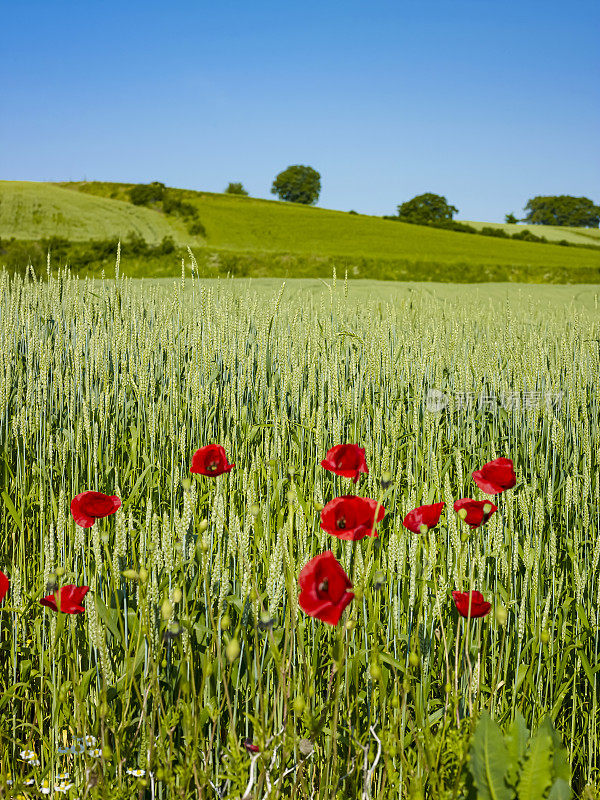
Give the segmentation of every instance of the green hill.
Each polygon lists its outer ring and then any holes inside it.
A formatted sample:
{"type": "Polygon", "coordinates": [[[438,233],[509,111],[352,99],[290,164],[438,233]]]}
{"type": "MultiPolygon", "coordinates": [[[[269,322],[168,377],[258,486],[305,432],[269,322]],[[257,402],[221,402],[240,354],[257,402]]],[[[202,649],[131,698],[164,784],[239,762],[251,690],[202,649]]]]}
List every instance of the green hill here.
{"type": "MultiPolygon", "coordinates": [[[[207,234],[203,237],[188,234],[184,219],[156,208],[137,207],[126,201],[131,184],[93,182],[56,184],[0,181],[0,237],[33,240],[53,235],[80,242],[118,237],[124,240],[131,230],[153,245],[170,235],[178,246],[190,245],[198,260],[218,265],[216,269],[238,275],[308,277],[331,276],[331,267],[348,268],[350,277],[427,280],[526,280],[542,282],[596,282],[600,280],[600,249],[569,247],[510,240],[412,225],[370,216],[240,196],[170,189],[169,195],[194,206],[207,234]]],[[[162,257],[160,266],[147,260],[129,258],[124,245],[123,268],[125,274],[154,276],[175,275],[181,270],[181,252],[162,257]]],[[[541,226],[533,226],[535,234],[546,235],[541,226]]],[[[593,239],[588,235],[585,241],[592,245],[593,239]]],[[[75,255],[71,263],[77,268],[75,255]]]]}
{"type": "Polygon", "coordinates": [[[132,231],[150,243],[158,243],[165,236],[171,235],[178,242],[177,231],[163,215],[147,208],[136,206],[122,201],[80,192],[75,193],[59,186],[46,183],[0,181],[0,237],[33,240],[56,235],[75,241],[85,241],[125,236],[132,231]]]}

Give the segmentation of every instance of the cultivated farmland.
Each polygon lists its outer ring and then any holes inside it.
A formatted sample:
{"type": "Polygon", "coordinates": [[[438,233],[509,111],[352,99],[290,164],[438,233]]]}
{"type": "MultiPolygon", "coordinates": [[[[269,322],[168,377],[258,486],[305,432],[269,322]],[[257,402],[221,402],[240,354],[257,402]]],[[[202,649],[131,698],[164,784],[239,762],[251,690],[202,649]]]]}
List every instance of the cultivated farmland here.
{"type": "Polygon", "coordinates": [[[564,764],[550,735],[537,740],[538,789],[567,774],[579,798],[598,789],[598,706],[600,511],[599,315],[596,287],[542,287],[543,294],[508,285],[491,289],[353,284],[334,279],[319,287],[182,279],[159,284],[118,279],[80,282],[64,270],[43,280],[2,275],[0,282],[0,467],[2,478],[0,568],[11,583],[0,610],[0,791],[62,787],[73,797],[467,798],[471,732],[479,712],[487,710],[505,731],[514,718],[535,731],[548,715],[566,748],[564,764]],[[336,626],[308,616],[298,604],[298,575],[310,559],[330,549],[351,579],[354,596],[336,626]],[[334,498],[353,494],[378,501],[386,511],[373,536],[346,542],[320,528],[320,510],[334,498]],[[513,459],[517,485],[491,498],[498,508],[486,523],[471,530],[452,509],[457,498],[489,500],[470,475],[498,456],[513,459]],[[356,484],[320,466],[329,448],[352,442],[364,448],[368,471],[356,484]],[[120,508],[81,528],[71,514],[71,500],[88,490],[120,498],[120,508]],[[69,584],[90,587],[81,613],[65,614],[40,606],[40,599],[69,584]],[[189,473],[195,451],[211,443],[222,445],[233,469],[217,476],[189,473]],[[450,592],[477,589],[492,606],[487,617],[466,619],[458,614],[450,592]],[[415,534],[402,525],[407,511],[444,501],[439,525],[415,534]]]}
{"type": "MultiPolygon", "coordinates": [[[[231,274],[237,277],[327,278],[335,265],[340,275],[347,269],[351,278],[399,280],[484,282],[505,280],[544,283],[597,283],[600,276],[600,250],[592,232],[572,237],[567,229],[561,238],[573,238],[589,247],[568,247],[497,238],[412,225],[377,217],[248,197],[173,189],[167,190],[176,199],[195,208],[206,235],[190,235],[182,218],[155,208],[136,207],[127,201],[131,184],[93,182],[53,184],[0,181],[0,235],[4,241],[13,237],[26,245],[53,234],[75,243],[111,238],[115,244],[104,264],[95,263],[87,268],[74,255],[69,264],[82,277],[100,275],[102,267],[112,269],[119,237],[123,247],[122,273],[133,278],[177,276],[188,244],[206,277],[231,274]],[[147,254],[133,254],[125,239],[131,231],[153,245],[170,235],[179,251],[150,261],[147,254]]],[[[35,258],[26,246],[18,251],[24,268],[30,256],[37,271],[44,269],[47,252],[38,250],[35,258]]],[[[534,226],[536,235],[546,235],[544,227],[534,226]]],[[[66,265],[64,260],[57,264],[53,253],[53,268],[66,265]]]]}

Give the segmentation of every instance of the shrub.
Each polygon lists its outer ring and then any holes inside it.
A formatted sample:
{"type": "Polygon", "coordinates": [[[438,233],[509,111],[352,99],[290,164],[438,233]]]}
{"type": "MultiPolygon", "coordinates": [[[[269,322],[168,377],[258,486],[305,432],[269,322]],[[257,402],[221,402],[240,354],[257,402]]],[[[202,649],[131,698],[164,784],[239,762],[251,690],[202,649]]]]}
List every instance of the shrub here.
{"type": "Polygon", "coordinates": [[[480,234],[488,236],[493,236],[503,238],[510,238],[510,236],[504,229],[495,227],[485,226],[479,232],[480,234]]]}
{"type": "Polygon", "coordinates": [[[224,191],[224,193],[246,196],[248,196],[248,192],[244,188],[241,182],[230,182],[227,187],[224,191]]]}
{"type": "Polygon", "coordinates": [[[207,236],[206,231],[204,226],[198,218],[192,224],[188,226],[187,231],[192,235],[198,235],[204,238],[207,236]]]}
{"type": "Polygon", "coordinates": [[[129,195],[131,203],[138,205],[147,205],[150,203],[162,201],[165,191],[165,185],[156,181],[149,184],[137,184],[129,190],[129,195]]]}

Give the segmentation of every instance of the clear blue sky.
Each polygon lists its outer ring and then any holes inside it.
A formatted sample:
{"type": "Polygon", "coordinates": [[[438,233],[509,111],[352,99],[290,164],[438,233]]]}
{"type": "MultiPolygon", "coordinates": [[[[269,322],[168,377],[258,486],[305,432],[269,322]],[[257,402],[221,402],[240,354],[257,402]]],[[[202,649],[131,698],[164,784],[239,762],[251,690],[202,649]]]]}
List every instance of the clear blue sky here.
{"type": "Polygon", "coordinates": [[[393,215],[398,204],[428,190],[446,196],[464,219],[502,221],[506,211],[520,215],[526,199],[537,194],[586,195],[600,203],[600,7],[597,0],[564,1],[422,0],[364,1],[264,0],[203,2],[11,0],[3,5],[0,59],[0,178],[12,180],[101,180],[131,182],[161,181],[170,186],[221,192],[229,181],[242,181],[252,196],[269,198],[273,177],[290,164],[308,164],[322,173],[321,207],[393,215]]]}

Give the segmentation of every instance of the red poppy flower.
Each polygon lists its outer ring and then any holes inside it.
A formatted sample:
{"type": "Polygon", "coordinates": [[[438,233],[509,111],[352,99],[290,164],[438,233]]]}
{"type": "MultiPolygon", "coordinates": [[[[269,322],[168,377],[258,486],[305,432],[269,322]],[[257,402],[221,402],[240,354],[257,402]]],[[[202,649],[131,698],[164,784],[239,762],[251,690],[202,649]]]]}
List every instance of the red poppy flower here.
{"type": "Polygon", "coordinates": [[[9,581],[7,577],[4,573],[0,571],[0,601],[1,603],[9,589],[9,581]]]}
{"type": "Polygon", "coordinates": [[[200,448],[194,453],[190,472],[214,477],[230,471],[236,464],[229,464],[223,447],[215,444],[211,444],[200,448]]]}
{"type": "Polygon", "coordinates": [[[88,586],[65,585],[60,589],[60,593],[51,594],[43,598],[39,601],[41,605],[48,607],[55,611],[59,611],[63,613],[72,614],[83,613],[85,609],[82,604],[84,598],[89,590],[88,586]]]}
{"type": "MultiPolygon", "coordinates": [[[[351,495],[333,498],[321,511],[320,520],[321,529],[343,540],[359,540],[370,534],[374,526],[375,510],[378,503],[374,500],[351,495]]],[[[385,514],[385,510],[380,504],[376,521],[381,521],[385,514]]],[[[379,534],[375,530],[375,538],[379,534]]]]}
{"type": "Polygon", "coordinates": [[[359,479],[360,473],[368,474],[368,468],[366,464],[365,453],[365,449],[355,444],[342,444],[333,447],[327,453],[325,459],[321,461],[321,466],[330,471],[340,476],[353,478],[355,484],[359,479]]]}
{"type": "Polygon", "coordinates": [[[480,618],[488,614],[491,608],[491,604],[484,601],[483,596],[479,591],[473,591],[469,593],[465,593],[457,591],[453,591],[452,596],[457,609],[459,613],[462,617],[480,618]],[[471,595],[470,606],[470,615],[469,612],[469,594],[471,595]]]}
{"type": "Polygon", "coordinates": [[[245,738],[242,742],[246,750],[250,753],[256,753],[260,752],[260,747],[252,743],[251,739],[245,738]]]}
{"type": "Polygon", "coordinates": [[[342,612],[354,597],[353,593],[346,590],[352,587],[352,583],[331,551],[327,551],[310,560],[304,567],[300,573],[298,581],[300,588],[299,605],[307,614],[330,624],[337,625],[342,612]]]}
{"type": "Polygon", "coordinates": [[[116,496],[110,496],[94,491],[86,491],[74,497],[71,502],[71,512],[75,521],[80,527],[87,528],[92,526],[96,521],[96,519],[108,516],[116,512],[121,505],[121,500],[116,496]]]}
{"type": "Polygon", "coordinates": [[[405,517],[402,524],[411,531],[415,533],[421,533],[425,534],[430,529],[436,526],[439,522],[442,510],[445,504],[444,502],[421,506],[409,512],[405,517]]]}
{"type": "Polygon", "coordinates": [[[477,528],[482,524],[487,522],[493,513],[497,511],[497,507],[492,503],[488,501],[478,501],[471,499],[461,499],[454,502],[454,509],[465,523],[473,528],[477,528]]]}
{"type": "Polygon", "coordinates": [[[498,458],[485,464],[481,469],[472,473],[472,476],[477,485],[486,493],[491,494],[498,494],[515,486],[516,482],[516,478],[513,467],[513,463],[511,459],[503,458],[498,458]]]}

